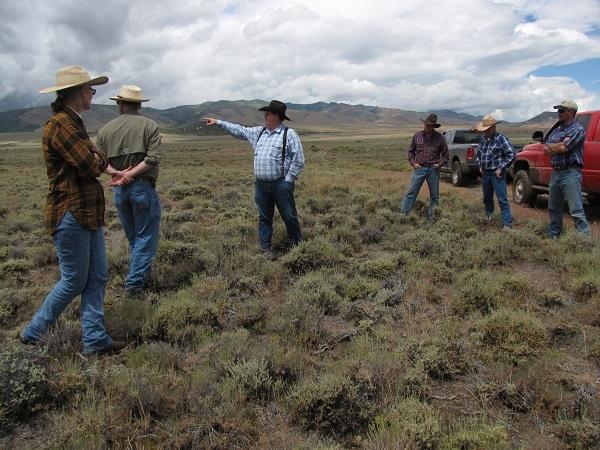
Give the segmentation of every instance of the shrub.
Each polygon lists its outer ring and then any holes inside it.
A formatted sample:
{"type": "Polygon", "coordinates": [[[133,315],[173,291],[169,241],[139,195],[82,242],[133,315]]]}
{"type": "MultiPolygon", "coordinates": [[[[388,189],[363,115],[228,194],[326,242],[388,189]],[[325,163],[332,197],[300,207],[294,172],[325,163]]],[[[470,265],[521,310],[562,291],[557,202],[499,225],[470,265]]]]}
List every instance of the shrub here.
{"type": "Polygon", "coordinates": [[[268,328],[280,336],[285,339],[291,339],[301,346],[311,348],[318,347],[326,342],[329,335],[324,326],[324,312],[316,306],[302,302],[292,301],[288,300],[275,311],[271,318],[268,328]]]}
{"type": "Polygon", "coordinates": [[[506,429],[500,425],[491,425],[484,423],[472,423],[456,431],[445,438],[440,446],[440,450],[454,450],[458,449],[465,450],[509,450],[511,447],[506,429]]]}
{"type": "Polygon", "coordinates": [[[274,382],[268,370],[268,362],[264,359],[258,360],[243,360],[230,364],[226,366],[227,379],[225,381],[224,388],[225,392],[234,397],[244,400],[266,400],[272,396],[274,388],[274,382]]]}
{"type": "Polygon", "coordinates": [[[139,339],[143,333],[143,328],[144,324],[152,313],[152,308],[146,301],[136,298],[125,298],[106,308],[105,316],[108,330],[110,334],[113,338],[126,340],[139,339]]]}
{"type": "Polygon", "coordinates": [[[592,297],[599,292],[599,283],[596,276],[591,275],[587,276],[579,277],[569,281],[567,288],[574,294],[576,299],[580,301],[587,301],[592,297]]]}
{"type": "Polygon", "coordinates": [[[194,186],[190,186],[178,187],[173,188],[168,191],[168,196],[173,200],[177,201],[193,195],[207,195],[211,193],[211,189],[209,187],[202,185],[198,185],[194,186]]]}
{"type": "Polygon", "coordinates": [[[198,245],[182,242],[175,242],[167,240],[161,240],[154,265],[150,282],[150,286],[157,291],[179,288],[190,282],[194,275],[199,274],[216,265],[216,258],[212,255],[207,253],[198,245]]]}
{"type": "Polygon", "coordinates": [[[569,449],[580,450],[595,448],[600,440],[600,432],[597,426],[587,419],[578,420],[562,420],[558,425],[558,433],[557,433],[561,440],[567,444],[569,449]]]}
{"type": "Polygon", "coordinates": [[[341,261],[342,257],[336,248],[328,241],[318,236],[317,238],[303,242],[294,248],[286,255],[281,260],[284,266],[294,273],[302,273],[322,267],[330,267],[341,261]]]}
{"type": "Polygon", "coordinates": [[[144,324],[144,334],[149,337],[158,338],[173,343],[190,343],[195,338],[220,327],[215,301],[226,294],[226,286],[220,278],[206,278],[197,281],[194,286],[182,291],[171,297],[165,297],[161,299],[155,312],[144,324]]]}
{"type": "Polygon", "coordinates": [[[342,253],[347,256],[351,256],[360,251],[362,247],[362,241],[359,233],[347,225],[336,227],[329,232],[328,235],[333,242],[334,242],[339,246],[342,253]]]}
{"type": "Polygon", "coordinates": [[[366,261],[360,264],[358,268],[359,273],[371,278],[383,279],[388,277],[392,275],[397,272],[398,268],[398,264],[396,260],[388,257],[389,258],[382,258],[366,261]]]}
{"type": "Polygon", "coordinates": [[[149,342],[141,345],[129,351],[126,355],[128,366],[132,368],[142,368],[149,367],[159,369],[163,371],[170,370],[176,370],[181,368],[184,360],[184,354],[176,347],[168,343],[162,342],[149,342]]]}
{"type": "Polygon", "coordinates": [[[40,407],[43,403],[49,399],[50,387],[48,378],[47,363],[43,354],[36,349],[27,349],[16,346],[5,345],[0,350],[0,399],[0,424],[7,422],[11,419],[22,419],[28,417],[40,407]]]}
{"type": "Polygon", "coordinates": [[[0,280],[5,279],[17,277],[17,278],[21,276],[32,269],[33,269],[33,265],[30,261],[22,259],[10,259],[0,263],[0,280]]]}
{"type": "Polygon", "coordinates": [[[359,432],[366,427],[374,411],[374,404],[370,394],[363,389],[358,383],[353,382],[349,378],[332,373],[327,373],[322,376],[305,379],[299,383],[289,396],[292,408],[298,421],[304,428],[338,436],[359,432]]]}
{"type": "Polygon", "coordinates": [[[354,301],[364,299],[375,295],[378,291],[378,284],[372,280],[360,275],[348,278],[342,276],[336,277],[335,284],[336,282],[335,289],[346,301],[354,301]]]}
{"type": "Polygon", "coordinates": [[[399,448],[432,449],[437,447],[442,434],[441,423],[439,415],[433,407],[414,398],[409,398],[398,403],[387,411],[377,416],[369,427],[366,449],[399,448]]]}
{"type": "Polygon", "coordinates": [[[446,335],[440,336],[422,336],[414,340],[408,344],[407,354],[413,365],[418,368],[421,368],[430,376],[437,379],[452,379],[457,375],[463,373],[466,368],[463,345],[460,339],[456,336],[446,335]]]}
{"type": "Polygon", "coordinates": [[[473,312],[478,312],[486,314],[499,305],[504,293],[502,286],[498,283],[498,279],[488,272],[475,270],[471,270],[464,273],[457,282],[458,286],[456,293],[453,299],[452,305],[453,311],[461,316],[465,316],[473,312]]]}
{"type": "Polygon", "coordinates": [[[317,272],[311,272],[299,278],[292,288],[288,296],[290,301],[301,304],[306,303],[311,304],[319,308],[322,308],[324,312],[328,314],[335,313],[342,302],[342,298],[335,290],[333,284],[326,272],[319,271],[317,272]]]}
{"type": "Polygon", "coordinates": [[[505,309],[500,309],[479,321],[477,327],[481,334],[481,343],[490,348],[496,353],[503,355],[513,362],[522,362],[530,356],[535,355],[543,344],[547,341],[547,331],[544,325],[539,319],[524,312],[505,309]]]}

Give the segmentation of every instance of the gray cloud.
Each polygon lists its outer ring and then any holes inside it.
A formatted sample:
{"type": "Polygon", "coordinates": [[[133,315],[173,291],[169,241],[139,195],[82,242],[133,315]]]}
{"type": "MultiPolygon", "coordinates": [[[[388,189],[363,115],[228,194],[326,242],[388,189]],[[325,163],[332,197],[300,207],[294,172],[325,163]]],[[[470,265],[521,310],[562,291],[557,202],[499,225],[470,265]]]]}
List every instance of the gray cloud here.
{"type": "Polygon", "coordinates": [[[576,8],[565,8],[563,0],[449,0],[445,2],[416,2],[393,4],[385,0],[330,2],[319,0],[274,1],[165,1],[150,5],[142,0],[127,1],[109,0],[97,5],[74,0],[6,2],[0,5],[0,21],[4,30],[0,38],[0,110],[49,103],[52,99],[35,93],[39,88],[52,85],[57,68],[71,64],[82,64],[94,74],[108,74],[111,83],[98,89],[96,101],[103,103],[125,83],[139,84],[152,99],[152,106],[165,107],[223,99],[279,98],[298,103],[323,100],[371,104],[417,110],[448,108],[479,114],[492,112],[510,119],[525,119],[544,110],[563,97],[574,98],[586,108],[600,107],[600,98],[569,77],[533,77],[529,75],[543,65],[567,64],[600,57],[600,3],[594,0],[579,0],[576,8]]]}

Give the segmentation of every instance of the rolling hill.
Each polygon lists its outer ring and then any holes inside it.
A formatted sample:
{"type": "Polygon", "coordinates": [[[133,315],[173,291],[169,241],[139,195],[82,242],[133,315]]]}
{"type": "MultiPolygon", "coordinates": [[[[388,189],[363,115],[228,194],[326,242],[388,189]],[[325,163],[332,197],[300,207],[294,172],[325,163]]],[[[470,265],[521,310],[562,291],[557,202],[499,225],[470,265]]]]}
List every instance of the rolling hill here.
{"type": "MultiPolygon", "coordinates": [[[[427,113],[382,107],[329,102],[319,102],[311,104],[288,104],[288,113],[294,127],[301,130],[320,131],[393,129],[399,127],[420,126],[420,119],[427,113]]],[[[208,116],[223,118],[237,123],[248,124],[262,124],[262,113],[257,109],[268,102],[259,99],[253,100],[222,101],[208,102],[196,105],[184,105],[162,110],[149,107],[143,107],[143,113],[157,122],[163,129],[178,132],[190,132],[203,134],[208,131],[200,126],[200,118],[208,116]]],[[[50,115],[50,107],[37,107],[0,112],[0,133],[29,132],[39,130],[50,115]]],[[[118,114],[115,105],[103,105],[95,104],[90,111],[84,112],[84,118],[89,131],[95,131],[118,114]]],[[[470,125],[476,122],[479,117],[450,110],[436,111],[443,126],[470,125]]],[[[543,113],[523,123],[525,125],[545,124],[553,113],[543,113]]]]}

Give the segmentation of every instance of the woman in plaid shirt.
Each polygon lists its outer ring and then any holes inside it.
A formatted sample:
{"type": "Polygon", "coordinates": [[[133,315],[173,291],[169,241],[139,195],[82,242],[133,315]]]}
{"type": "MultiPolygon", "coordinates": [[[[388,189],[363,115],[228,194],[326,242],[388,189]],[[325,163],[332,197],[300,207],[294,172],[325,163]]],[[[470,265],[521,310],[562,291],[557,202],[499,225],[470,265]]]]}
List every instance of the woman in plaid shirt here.
{"type": "Polygon", "coordinates": [[[56,92],[56,100],[52,104],[53,114],[44,126],[42,144],[49,182],[49,188],[45,210],[45,223],[48,233],[52,236],[59,262],[61,277],[30,322],[20,334],[21,342],[28,344],[36,344],[73,299],[81,295],[81,317],[83,333],[83,354],[99,354],[122,347],[122,343],[113,342],[105,329],[103,303],[108,274],[103,228],[104,222],[104,198],[103,189],[97,178],[108,165],[90,140],[80,114],[84,110],[90,109],[95,90],[92,86],[106,83],[108,78],[103,76],[92,79],[82,66],[69,66],[58,70],[56,77],[56,86],[44,89],[40,93],[56,92]]]}

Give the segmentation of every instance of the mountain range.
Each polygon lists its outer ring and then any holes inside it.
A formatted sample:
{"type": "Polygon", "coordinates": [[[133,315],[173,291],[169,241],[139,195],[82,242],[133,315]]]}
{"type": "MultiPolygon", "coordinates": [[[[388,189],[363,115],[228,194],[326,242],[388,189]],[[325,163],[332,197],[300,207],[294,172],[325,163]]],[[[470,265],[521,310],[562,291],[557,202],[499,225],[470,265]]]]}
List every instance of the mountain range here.
{"type": "MultiPolygon", "coordinates": [[[[309,131],[320,132],[346,130],[391,129],[410,126],[420,126],[420,121],[427,113],[359,104],[355,105],[332,102],[318,102],[311,104],[288,104],[287,114],[292,120],[291,125],[300,131],[309,131]]],[[[143,114],[155,120],[164,131],[205,134],[220,132],[215,129],[207,129],[201,125],[200,119],[204,117],[215,117],[238,123],[250,125],[258,125],[263,123],[263,113],[257,110],[269,102],[258,100],[221,101],[207,102],[196,105],[184,105],[162,110],[149,107],[142,108],[143,114]]],[[[49,106],[0,112],[0,133],[27,132],[39,130],[43,125],[51,113],[49,106]]],[[[118,115],[116,105],[106,105],[94,104],[90,110],[83,113],[84,120],[89,131],[93,132],[118,115]]],[[[438,115],[438,121],[445,126],[471,126],[482,117],[448,110],[433,111],[438,115]]],[[[507,125],[542,126],[551,125],[557,116],[552,112],[545,112],[524,122],[518,123],[506,123],[507,125]]]]}

